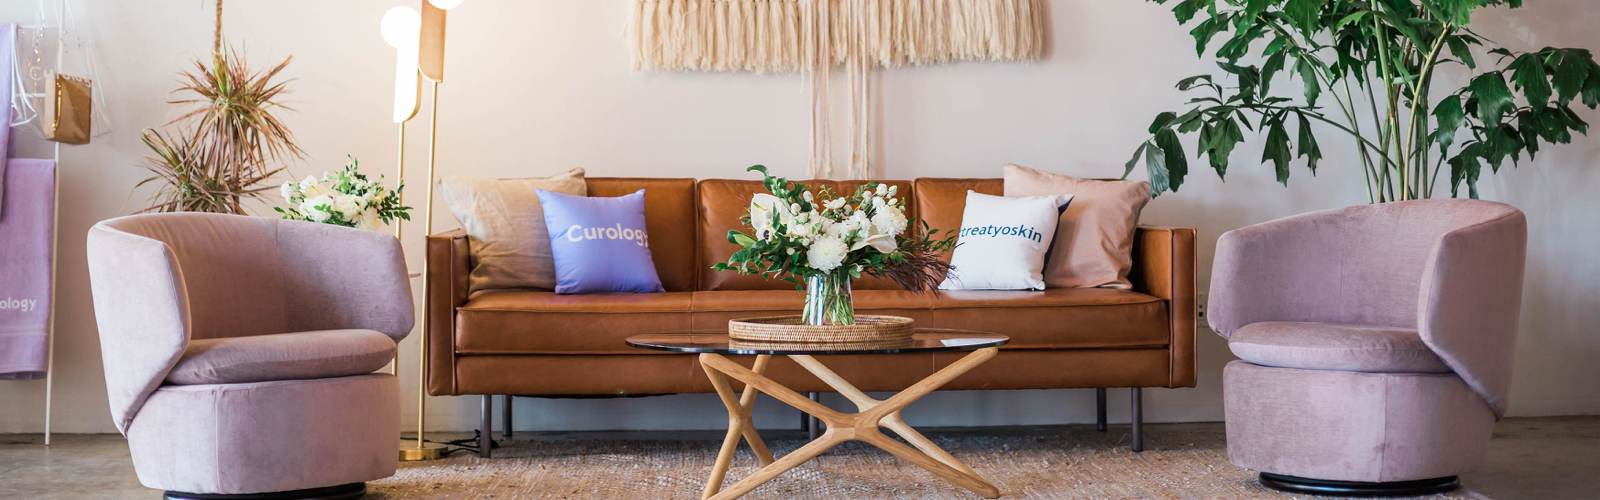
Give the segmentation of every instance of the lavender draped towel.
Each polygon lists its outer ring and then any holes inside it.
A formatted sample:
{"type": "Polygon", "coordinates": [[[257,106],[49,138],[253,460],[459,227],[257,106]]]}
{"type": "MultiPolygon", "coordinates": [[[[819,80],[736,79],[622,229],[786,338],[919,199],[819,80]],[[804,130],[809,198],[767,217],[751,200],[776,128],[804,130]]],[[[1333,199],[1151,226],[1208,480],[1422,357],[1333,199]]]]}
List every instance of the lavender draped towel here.
{"type": "Polygon", "coordinates": [[[0,217],[0,379],[26,380],[44,377],[47,368],[49,324],[51,305],[51,279],[54,188],[54,162],[50,160],[10,159],[5,172],[7,193],[0,217]]]}
{"type": "MultiPolygon", "coordinates": [[[[53,216],[55,191],[54,160],[8,159],[11,107],[6,103],[0,103],[0,379],[27,380],[42,378],[48,367],[49,324],[52,292],[51,287],[53,216]]],[[[16,25],[0,23],[0,96],[10,97],[14,80],[12,74],[16,25]]]]}

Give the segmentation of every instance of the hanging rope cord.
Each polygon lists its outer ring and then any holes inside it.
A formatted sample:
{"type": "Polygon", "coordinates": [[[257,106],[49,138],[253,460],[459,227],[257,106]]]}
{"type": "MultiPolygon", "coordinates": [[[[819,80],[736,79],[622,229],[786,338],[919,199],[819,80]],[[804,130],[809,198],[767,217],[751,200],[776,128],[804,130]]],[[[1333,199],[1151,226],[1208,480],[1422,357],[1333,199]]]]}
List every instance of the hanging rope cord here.
{"type": "Polygon", "coordinates": [[[831,68],[841,64],[848,78],[848,131],[850,176],[859,179],[874,178],[873,111],[872,91],[877,68],[970,61],[1033,61],[1041,57],[1044,37],[1044,0],[635,0],[627,30],[634,71],[739,71],[797,73],[804,75],[811,108],[809,172],[812,177],[832,176],[830,92],[831,68]]]}

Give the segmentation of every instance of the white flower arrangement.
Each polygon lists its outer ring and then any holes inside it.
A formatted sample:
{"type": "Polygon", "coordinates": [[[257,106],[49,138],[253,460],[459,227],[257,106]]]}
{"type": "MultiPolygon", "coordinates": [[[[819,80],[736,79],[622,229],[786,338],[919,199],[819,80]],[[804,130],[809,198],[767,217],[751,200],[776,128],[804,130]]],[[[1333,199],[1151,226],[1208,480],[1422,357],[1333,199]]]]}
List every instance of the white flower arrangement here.
{"type": "Polygon", "coordinates": [[[366,176],[358,172],[358,161],[351,156],[349,164],[340,171],[324,174],[320,181],[314,176],[308,176],[300,182],[286,182],[281,187],[281,195],[290,207],[275,207],[284,219],[309,221],[376,231],[396,220],[410,220],[408,212],[410,207],[401,206],[399,195],[405,184],[400,181],[395,189],[389,190],[382,185],[383,176],[376,182],[369,181],[366,176]]]}
{"type": "Polygon", "coordinates": [[[922,232],[906,234],[913,223],[905,214],[905,199],[897,197],[897,187],[871,182],[865,183],[849,196],[840,196],[825,187],[818,191],[771,175],[764,166],[756,165],[748,170],[763,173],[768,192],[752,196],[747,222],[752,230],[750,234],[730,230],[729,241],[743,247],[726,262],[717,264],[714,268],[783,279],[799,285],[808,276],[829,275],[841,278],[869,275],[893,279],[912,291],[932,290],[950,269],[936,255],[955,248],[955,233],[936,239],[939,232],[922,223],[922,232]]]}

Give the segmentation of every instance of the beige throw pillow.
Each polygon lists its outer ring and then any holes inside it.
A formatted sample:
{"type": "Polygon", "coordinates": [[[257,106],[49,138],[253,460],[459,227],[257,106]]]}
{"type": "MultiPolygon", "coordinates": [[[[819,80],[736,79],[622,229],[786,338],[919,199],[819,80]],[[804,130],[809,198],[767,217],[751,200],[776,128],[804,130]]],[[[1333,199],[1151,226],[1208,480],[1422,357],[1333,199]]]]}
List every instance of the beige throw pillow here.
{"type": "Polygon", "coordinates": [[[1004,166],[1004,196],[1013,197],[1071,194],[1073,198],[1067,209],[1060,215],[1050,255],[1043,274],[1046,285],[1051,288],[1080,287],[1131,288],[1128,276],[1132,266],[1131,251],[1140,213],[1150,199],[1149,183],[1145,181],[1127,181],[1082,179],[1008,164],[1004,166]]]}
{"type": "Polygon", "coordinates": [[[468,235],[470,255],[473,263],[469,276],[469,296],[490,289],[523,288],[553,289],[557,284],[550,240],[541,204],[535,190],[582,196],[587,195],[583,169],[574,169],[565,173],[547,178],[505,179],[488,179],[454,176],[443,177],[439,181],[440,195],[468,235]]]}

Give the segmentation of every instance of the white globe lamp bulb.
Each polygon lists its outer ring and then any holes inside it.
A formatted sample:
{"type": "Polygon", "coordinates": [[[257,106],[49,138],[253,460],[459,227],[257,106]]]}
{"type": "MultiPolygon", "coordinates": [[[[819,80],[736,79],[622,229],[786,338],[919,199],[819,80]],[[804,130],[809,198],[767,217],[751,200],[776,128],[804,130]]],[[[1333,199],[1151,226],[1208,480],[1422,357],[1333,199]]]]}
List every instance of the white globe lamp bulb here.
{"type": "Polygon", "coordinates": [[[415,47],[418,40],[421,23],[421,16],[417,11],[409,7],[400,6],[389,10],[382,19],[381,26],[382,35],[386,43],[392,47],[399,48],[408,46],[415,47]]]}
{"type": "Polygon", "coordinates": [[[435,7],[442,10],[449,10],[460,5],[464,0],[426,0],[435,7]]]}

